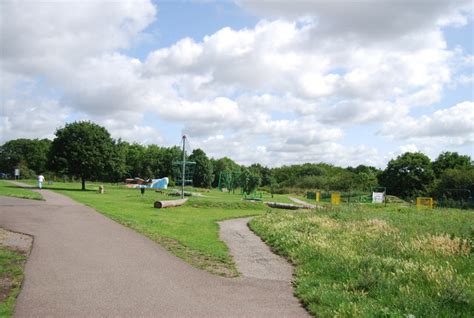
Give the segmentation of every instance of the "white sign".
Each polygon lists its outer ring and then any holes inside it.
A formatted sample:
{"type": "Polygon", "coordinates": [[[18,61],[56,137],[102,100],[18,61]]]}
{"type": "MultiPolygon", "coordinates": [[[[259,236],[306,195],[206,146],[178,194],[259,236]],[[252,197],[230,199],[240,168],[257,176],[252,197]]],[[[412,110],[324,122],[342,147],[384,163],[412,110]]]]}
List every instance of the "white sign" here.
{"type": "Polygon", "coordinates": [[[20,176],[20,169],[14,169],[14,175],[16,176],[20,176]]]}
{"type": "Polygon", "coordinates": [[[384,199],[385,193],[383,192],[373,192],[372,197],[372,203],[384,203],[384,199]]]}

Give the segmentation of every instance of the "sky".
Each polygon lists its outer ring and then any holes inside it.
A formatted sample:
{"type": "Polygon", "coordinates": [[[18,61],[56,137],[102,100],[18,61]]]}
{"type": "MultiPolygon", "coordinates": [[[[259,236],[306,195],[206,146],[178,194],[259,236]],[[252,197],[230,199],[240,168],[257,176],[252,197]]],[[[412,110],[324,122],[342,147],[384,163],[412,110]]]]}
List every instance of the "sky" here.
{"type": "Polygon", "coordinates": [[[229,157],[241,164],[260,163],[271,167],[309,162],[324,162],[340,166],[372,165],[383,169],[389,160],[407,151],[420,151],[435,159],[442,151],[454,151],[474,157],[474,2],[470,0],[333,0],[264,1],[252,0],[219,1],[83,0],[19,1],[2,0],[0,4],[0,143],[19,138],[54,138],[55,131],[74,121],[89,120],[107,128],[113,138],[141,144],[178,145],[182,134],[187,134],[192,148],[202,148],[211,158],[229,157]]]}

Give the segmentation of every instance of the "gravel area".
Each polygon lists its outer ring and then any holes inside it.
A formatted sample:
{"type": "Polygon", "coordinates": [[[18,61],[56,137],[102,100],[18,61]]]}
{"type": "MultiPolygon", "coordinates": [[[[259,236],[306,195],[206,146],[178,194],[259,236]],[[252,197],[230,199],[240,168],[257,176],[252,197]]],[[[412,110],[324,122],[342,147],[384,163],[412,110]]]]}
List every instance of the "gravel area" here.
{"type": "Polygon", "coordinates": [[[0,228],[0,246],[6,247],[10,249],[19,251],[24,254],[28,255],[32,247],[33,239],[31,236],[19,233],[8,231],[4,229],[0,228]]]}
{"type": "Polygon", "coordinates": [[[291,282],[292,278],[293,268],[285,259],[273,253],[269,247],[256,235],[248,228],[248,223],[252,218],[241,218],[239,219],[233,219],[219,222],[220,228],[220,238],[227,244],[235,262],[238,270],[244,277],[255,278],[270,280],[291,282]]]}

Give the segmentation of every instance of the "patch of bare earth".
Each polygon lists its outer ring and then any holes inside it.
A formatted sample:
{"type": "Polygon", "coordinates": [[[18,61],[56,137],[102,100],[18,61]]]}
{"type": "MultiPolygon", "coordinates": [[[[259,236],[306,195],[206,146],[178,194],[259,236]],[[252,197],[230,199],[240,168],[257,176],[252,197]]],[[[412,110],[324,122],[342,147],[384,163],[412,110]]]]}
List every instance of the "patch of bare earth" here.
{"type": "MultiPolygon", "coordinates": [[[[24,234],[8,231],[4,229],[0,228],[0,247],[7,249],[11,251],[19,253],[25,256],[28,256],[31,250],[33,240],[32,237],[24,234]]],[[[21,285],[21,281],[19,281],[7,273],[3,274],[5,275],[0,276],[0,303],[6,300],[10,294],[11,290],[21,285]]],[[[18,265],[23,268],[26,261],[26,257],[21,261],[16,261],[14,265],[18,265]]]]}

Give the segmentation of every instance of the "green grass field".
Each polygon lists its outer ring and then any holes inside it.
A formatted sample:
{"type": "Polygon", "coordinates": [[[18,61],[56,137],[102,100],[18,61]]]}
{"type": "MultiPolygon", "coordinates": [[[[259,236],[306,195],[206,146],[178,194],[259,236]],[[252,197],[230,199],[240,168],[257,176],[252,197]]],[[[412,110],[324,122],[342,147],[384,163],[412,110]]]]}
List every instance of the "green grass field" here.
{"type": "Polygon", "coordinates": [[[39,193],[31,191],[31,190],[19,187],[9,182],[4,180],[0,180],[0,195],[7,196],[22,198],[27,199],[43,200],[43,197],[39,193]]]}
{"type": "Polygon", "coordinates": [[[20,291],[21,283],[23,279],[23,270],[22,265],[26,259],[26,257],[20,253],[9,250],[3,247],[0,247],[0,288],[1,286],[0,295],[0,317],[11,317],[13,314],[15,302],[16,298],[20,291]],[[12,288],[8,290],[3,290],[7,286],[12,288]]]}
{"type": "Polygon", "coordinates": [[[474,287],[473,283],[474,267],[472,256],[474,233],[474,211],[437,209],[433,210],[417,210],[411,207],[391,206],[354,205],[350,207],[330,208],[308,212],[272,211],[256,218],[251,223],[251,228],[267,242],[274,250],[283,255],[296,265],[296,293],[311,313],[319,317],[412,317],[474,317],[474,287]]]}
{"type": "MultiPolygon", "coordinates": [[[[223,193],[216,190],[208,192],[202,192],[203,197],[191,197],[185,206],[163,209],[156,209],[152,207],[155,200],[171,200],[177,198],[147,190],[142,198],[139,189],[129,189],[122,185],[113,185],[105,184],[105,194],[97,194],[98,184],[87,183],[87,191],[80,191],[80,183],[56,183],[52,185],[46,185],[44,189],[50,189],[68,196],[77,201],[85,204],[116,221],[133,229],[159,243],[176,255],[195,266],[223,276],[233,277],[238,275],[226,245],[219,239],[217,222],[222,220],[257,215],[265,213],[266,207],[263,203],[243,201],[240,194],[223,193]]],[[[287,197],[276,195],[273,199],[268,195],[263,198],[270,201],[290,202],[287,197]]],[[[29,181],[31,185],[35,181],[29,181]]]]}
{"type": "MultiPolygon", "coordinates": [[[[148,190],[141,196],[139,190],[117,185],[105,185],[106,194],[97,194],[98,184],[87,183],[88,191],[81,191],[79,183],[56,183],[47,187],[92,207],[110,218],[147,236],[196,267],[221,275],[231,277],[236,276],[237,272],[225,244],[219,240],[217,220],[257,215],[251,223],[252,229],[259,235],[278,253],[286,257],[296,266],[295,277],[295,293],[311,313],[319,317],[404,317],[412,315],[416,317],[474,317],[472,244],[474,239],[474,215],[472,210],[439,209],[431,210],[418,210],[405,204],[375,205],[363,204],[344,205],[332,208],[326,203],[323,209],[314,211],[295,211],[273,210],[260,203],[242,201],[240,195],[215,191],[201,192],[204,197],[191,197],[185,206],[165,209],[153,209],[153,201],[175,198],[148,190]]],[[[263,200],[291,203],[286,195],[266,196],[263,200]]]]}

